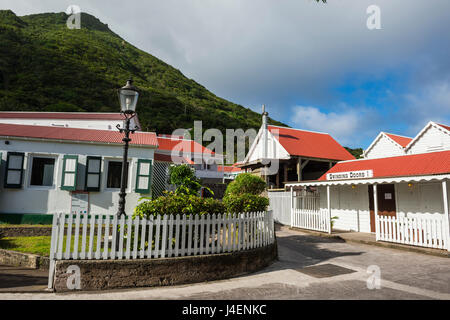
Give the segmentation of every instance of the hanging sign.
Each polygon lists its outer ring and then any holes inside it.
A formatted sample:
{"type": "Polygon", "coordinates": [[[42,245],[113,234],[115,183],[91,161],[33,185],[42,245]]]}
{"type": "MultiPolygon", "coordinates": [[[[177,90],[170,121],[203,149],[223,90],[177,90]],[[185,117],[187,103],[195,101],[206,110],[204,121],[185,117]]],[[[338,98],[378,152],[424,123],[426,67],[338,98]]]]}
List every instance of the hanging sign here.
{"type": "Polygon", "coordinates": [[[364,170],[362,171],[355,171],[345,172],[331,173],[327,174],[327,180],[342,180],[359,179],[372,178],[373,176],[373,170],[364,170]]]}

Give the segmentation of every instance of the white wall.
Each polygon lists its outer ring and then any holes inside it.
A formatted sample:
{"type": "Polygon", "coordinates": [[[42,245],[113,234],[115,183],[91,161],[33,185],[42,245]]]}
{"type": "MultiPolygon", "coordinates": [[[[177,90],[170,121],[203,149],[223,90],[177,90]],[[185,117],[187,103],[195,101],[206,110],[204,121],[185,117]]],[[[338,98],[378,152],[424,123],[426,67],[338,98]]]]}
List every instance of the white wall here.
{"type": "MultiPolygon", "coordinates": [[[[56,212],[69,213],[71,208],[71,192],[61,190],[61,184],[63,160],[64,155],[79,155],[78,163],[78,180],[77,185],[81,191],[84,186],[84,179],[86,160],[86,156],[97,156],[102,157],[102,180],[100,192],[90,192],[90,214],[115,214],[118,209],[119,189],[106,189],[107,169],[106,164],[108,160],[121,161],[123,149],[122,145],[104,145],[48,142],[28,141],[9,139],[10,145],[5,145],[4,140],[0,140],[0,150],[3,159],[0,177],[0,213],[41,214],[52,214],[56,212]],[[54,183],[53,187],[38,187],[30,186],[30,160],[33,155],[54,156],[58,159],[55,164],[54,183]],[[25,152],[23,186],[21,190],[4,189],[3,185],[7,155],[8,152],[25,152]]],[[[154,149],[148,148],[141,148],[130,146],[129,152],[130,166],[127,195],[126,212],[131,215],[141,195],[135,193],[137,159],[154,159],[154,149]]]]}
{"type": "Polygon", "coordinates": [[[444,210],[443,200],[442,183],[440,182],[435,182],[431,183],[413,184],[411,188],[405,183],[396,185],[397,209],[398,216],[410,216],[416,214],[443,214],[444,210]]]}
{"type": "MultiPolygon", "coordinates": [[[[331,186],[331,199],[332,217],[338,217],[334,224],[335,229],[356,231],[363,232],[370,232],[370,219],[369,202],[368,187],[362,184],[354,189],[350,186],[331,186]]],[[[320,208],[327,209],[327,191],[326,187],[319,187],[320,197],[320,208]]]]}
{"type": "Polygon", "coordinates": [[[450,134],[444,129],[440,127],[432,125],[423,133],[407,151],[407,154],[415,154],[431,152],[439,151],[450,150],[450,134]]]}
{"type": "MultiPolygon", "coordinates": [[[[358,220],[360,232],[370,232],[370,218],[368,185],[357,185],[355,189],[350,186],[331,186],[331,198],[332,216],[340,217],[335,222],[334,228],[344,230],[358,231],[358,220]]],[[[442,182],[432,182],[430,183],[424,183],[414,184],[410,187],[405,183],[395,185],[396,191],[397,216],[410,216],[418,214],[444,214],[442,182]]],[[[320,197],[320,209],[327,209],[327,192],[326,187],[319,187],[320,197]]],[[[448,199],[450,199],[450,183],[448,183],[448,199]]]]}
{"type": "Polygon", "coordinates": [[[368,152],[366,152],[365,158],[370,159],[398,156],[405,155],[405,152],[403,148],[389,138],[383,134],[379,138],[368,152]]]}
{"type": "MultiPolygon", "coordinates": [[[[289,154],[269,130],[267,130],[268,141],[267,146],[267,159],[289,159],[290,155],[289,154]]],[[[259,160],[263,159],[263,139],[262,128],[259,133],[259,139],[255,140],[254,145],[248,160],[250,162],[259,160]]]]}
{"type": "MultiPolygon", "coordinates": [[[[55,126],[75,128],[80,128],[100,130],[117,130],[116,127],[118,124],[122,127],[124,122],[120,120],[82,120],[60,119],[3,119],[0,114],[0,123],[10,124],[27,125],[51,126],[55,126]]],[[[135,128],[135,119],[132,119],[131,128],[135,128]]]]}

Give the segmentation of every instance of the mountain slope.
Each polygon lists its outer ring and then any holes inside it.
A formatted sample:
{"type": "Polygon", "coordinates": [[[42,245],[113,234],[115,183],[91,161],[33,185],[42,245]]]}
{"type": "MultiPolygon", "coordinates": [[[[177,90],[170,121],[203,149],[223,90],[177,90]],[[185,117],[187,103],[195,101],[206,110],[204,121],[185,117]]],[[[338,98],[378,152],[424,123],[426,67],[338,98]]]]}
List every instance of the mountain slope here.
{"type": "MultiPolygon", "coordinates": [[[[169,133],[178,128],[192,128],[194,120],[203,120],[203,127],[224,130],[228,128],[259,128],[261,124],[261,116],[251,110],[218,97],[193,80],[187,78],[178,70],[149,54],[129,44],[96,18],[87,14],[82,14],[82,30],[71,30],[66,27],[66,21],[68,17],[65,13],[49,13],[17,17],[11,10],[0,11],[0,110],[35,111],[64,111],[117,112],[119,108],[116,89],[124,85],[131,75],[142,92],[138,105],[138,111],[143,130],[155,130],[159,133],[169,133]]],[[[272,124],[283,125],[279,122],[271,120],[272,124]]]]}

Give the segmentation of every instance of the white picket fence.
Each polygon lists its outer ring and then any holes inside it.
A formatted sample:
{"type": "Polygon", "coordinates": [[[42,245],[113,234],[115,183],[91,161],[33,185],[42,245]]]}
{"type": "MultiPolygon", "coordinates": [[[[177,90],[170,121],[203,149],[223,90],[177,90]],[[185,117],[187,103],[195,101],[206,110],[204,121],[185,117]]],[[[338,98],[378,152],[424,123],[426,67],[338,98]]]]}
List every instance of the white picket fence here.
{"type": "Polygon", "coordinates": [[[381,216],[377,215],[376,222],[377,226],[376,231],[376,237],[377,241],[384,241],[424,247],[443,249],[449,249],[449,234],[447,223],[444,215],[440,214],[421,214],[410,217],[399,217],[381,216]]]}
{"type": "Polygon", "coordinates": [[[262,247],[274,243],[275,236],[272,211],[254,213],[192,216],[178,215],[162,216],[146,219],[137,218],[133,220],[131,216],[123,216],[119,219],[115,216],[97,216],[56,214],[53,219],[50,258],[49,288],[52,288],[55,263],[56,260],[97,260],[150,259],[205,255],[242,251],[262,247]]]}
{"type": "Polygon", "coordinates": [[[329,219],[330,219],[328,210],[324,209],[314,210],[298,209],[292,208],[292,225],[293,227],[324,232],[330,232],[330,224],[329,219]]]}
{"type": "Polygon", "coordinates": [[[273,213],[274,221],[283,225],[291,225],[291,205],[292,201],[290,192],[283,192],[269,191],[268,194],[269,200],[269,204],[270,202],[269,208],[273,213]]]}

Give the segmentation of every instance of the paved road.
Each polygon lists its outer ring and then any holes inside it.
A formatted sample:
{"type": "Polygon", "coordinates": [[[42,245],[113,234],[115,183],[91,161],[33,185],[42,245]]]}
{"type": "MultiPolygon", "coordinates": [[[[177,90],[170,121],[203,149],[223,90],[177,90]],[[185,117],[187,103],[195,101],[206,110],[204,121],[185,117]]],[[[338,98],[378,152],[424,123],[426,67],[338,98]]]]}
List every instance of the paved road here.
{"type": "Polygon", "coordinates": [[[207,299],[234,299],[241,300],[264,299],[384,299],[450,299],[450,260],[446,258],[360,244],[346,243],[332,239],[316,237],[303,233],[283,228],[277,231],[279,247],[279,260],[259,273],[223,281],[184,286],[130,290],[117,292],[60,294],[0,294],[0,299],[156,299],[207,299]],[[367,279],[371,276],[367,272],[368,266],[377,265],[381,272],[381,288],[372,290],[367,289],[367,279]],[[336,275],[340,270],[348,273],[336,275]]]}

